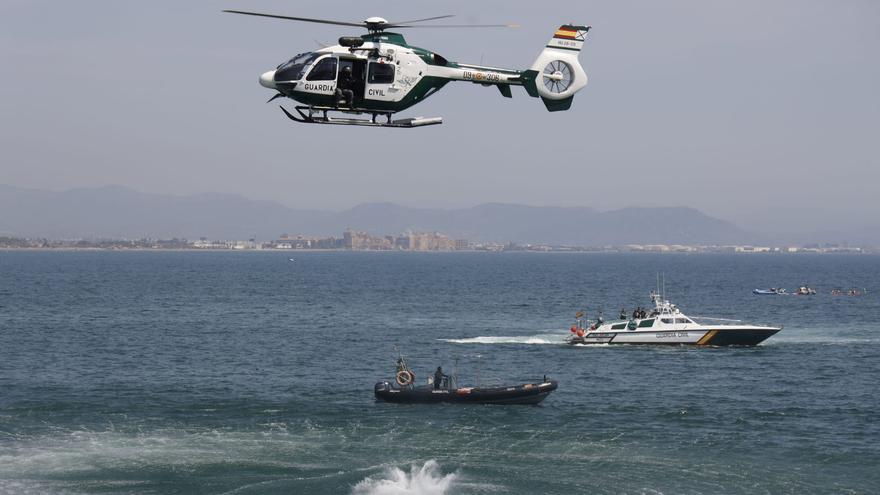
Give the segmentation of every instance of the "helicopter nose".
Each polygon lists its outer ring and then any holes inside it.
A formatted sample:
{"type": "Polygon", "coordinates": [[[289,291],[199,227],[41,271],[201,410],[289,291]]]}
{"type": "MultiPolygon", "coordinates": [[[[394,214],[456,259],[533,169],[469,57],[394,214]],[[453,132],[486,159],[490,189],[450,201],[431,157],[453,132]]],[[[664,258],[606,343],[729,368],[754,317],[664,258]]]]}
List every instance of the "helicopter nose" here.
{"type": "Polygon", "coordinates": [[[260,76],[260,84],[265,87],[272,89],[276,89],[274,78],[276,70],[272,70],[264,73],[260,76]]]}

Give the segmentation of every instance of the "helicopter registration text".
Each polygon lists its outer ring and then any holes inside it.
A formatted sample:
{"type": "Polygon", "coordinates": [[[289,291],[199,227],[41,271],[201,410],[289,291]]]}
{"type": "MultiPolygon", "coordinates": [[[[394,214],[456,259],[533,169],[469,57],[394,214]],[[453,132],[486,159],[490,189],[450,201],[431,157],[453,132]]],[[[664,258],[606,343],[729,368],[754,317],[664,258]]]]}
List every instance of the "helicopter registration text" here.
{"type": "Polygon", "coordinates": [[[496,82],[500,81],[500,75],[495,73],[488,73],[468,71],[463,71],[463,79],[467,80],[482,81],[492,82],[496,82]]]}

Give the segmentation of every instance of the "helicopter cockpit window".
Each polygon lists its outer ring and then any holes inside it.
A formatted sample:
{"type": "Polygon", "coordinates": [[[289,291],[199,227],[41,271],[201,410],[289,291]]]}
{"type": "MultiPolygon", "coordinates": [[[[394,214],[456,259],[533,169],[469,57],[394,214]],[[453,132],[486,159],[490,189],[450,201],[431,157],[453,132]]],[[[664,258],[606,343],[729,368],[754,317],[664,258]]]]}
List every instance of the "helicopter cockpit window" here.
{"type": "Polygon", "coordinates": [[[394,64],[377,63],[370,63],[368,73],[368,83],[373,84],[390,84],[394,82],[394,64]]]}
{"type": "Polygon", "coordinates": [[[308,53],[300,54],[278,67],[275,76],[275,81],[291,81],[301,79],[305,71],[308,67],[320,54],[310,52],[308,53]]]}
{"type": "Polygon", "coordinates": [[[337,71],[337,59],[334,57],[328,57],[317,62],[307,77],[307,80],[313,81],[318,80],[335,80],[337,71]]]}

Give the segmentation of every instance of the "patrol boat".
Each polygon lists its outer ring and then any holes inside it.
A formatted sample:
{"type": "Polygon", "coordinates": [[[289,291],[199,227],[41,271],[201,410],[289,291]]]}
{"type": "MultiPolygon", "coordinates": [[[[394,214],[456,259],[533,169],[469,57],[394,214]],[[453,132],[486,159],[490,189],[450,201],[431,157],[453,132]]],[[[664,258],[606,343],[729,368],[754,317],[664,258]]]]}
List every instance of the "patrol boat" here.
{"type": "Polygon", "coordinates": [[[649,344],[719,346],[735,345],[742,346],[755,346],[780,331],[783,327],[759,326],[743,324],[741,321],[718,318],[696,317],[692,318],[685,315],[673,304],[657,293],[651,292],[651,298],[655,307],[649,314],[647,311],[635,312],[632,318],[624,318],[608,322],[599,321],[587,327],[583,314],[579,312],[576,325],[571,327],[571,336],[565,341],[572,345],[611,344],[649,344]]]}

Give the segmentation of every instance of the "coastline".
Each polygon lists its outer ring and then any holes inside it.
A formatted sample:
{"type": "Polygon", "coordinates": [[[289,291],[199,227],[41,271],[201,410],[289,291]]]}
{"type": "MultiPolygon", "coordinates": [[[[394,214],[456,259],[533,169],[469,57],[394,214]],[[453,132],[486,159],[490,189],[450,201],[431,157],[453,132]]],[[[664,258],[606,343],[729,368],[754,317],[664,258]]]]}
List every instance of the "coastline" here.
{"type": "Polygon", "coordinates": [[[0,252],[208,252],[212,253],[223,252],[252,253],[268,252],[275,253],[363,253],[421,253],[426,254],[474,253],[497,254],[524,253],[550,255],[638,254],[687,255],[787,256],[831,255],[844,256],[877,256],[880,252],[864,248],[859,251],[847,251],[749,252],[738,252],[726,250],[703,250],[681,251],[609,249],[562,249],[554,250],[532,249],[510,249],[492,250],[488,249],[446,250],[414,250],[346,249],[333,248],[323,249],[279,249],[271,248],[249,249],[209,248],[156,248],[140,247],[124,248],[102,247],[80,247],[65,246],[61,247],[0,247],[0,252]]]}

